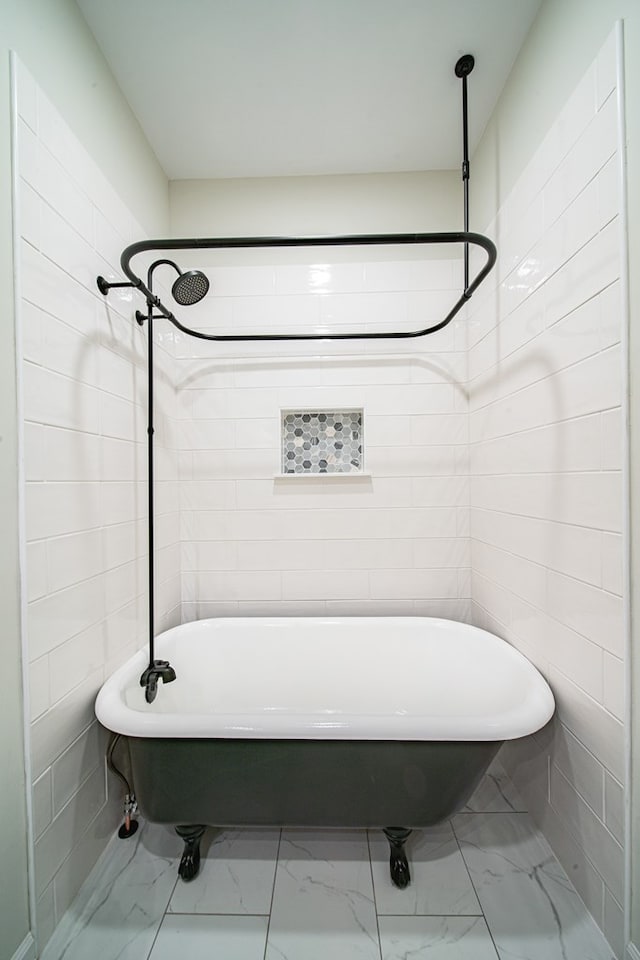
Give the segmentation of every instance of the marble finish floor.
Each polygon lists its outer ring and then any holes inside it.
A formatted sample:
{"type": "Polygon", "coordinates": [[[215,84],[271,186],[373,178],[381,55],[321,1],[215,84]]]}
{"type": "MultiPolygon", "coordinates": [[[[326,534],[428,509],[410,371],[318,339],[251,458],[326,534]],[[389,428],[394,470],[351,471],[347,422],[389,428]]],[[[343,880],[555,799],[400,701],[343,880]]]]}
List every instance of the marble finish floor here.
{"type": "Polygon", "coordinates": [[[359,960],[613,960],[613,955],[541,834],[536,830],[502,769],[495,763],[463,812],[441,826],[414,832],[407,845],[413,881],[404,892],[393,887],[389,879],[387,842],[380,832],[360,830],[209,830],[203,842],[203,862],[199,876],[188,885],[176,878],[182,844],[170,829],[146,823],[130,841],[114,841],[42,955],[46,960],[359,960]]]}

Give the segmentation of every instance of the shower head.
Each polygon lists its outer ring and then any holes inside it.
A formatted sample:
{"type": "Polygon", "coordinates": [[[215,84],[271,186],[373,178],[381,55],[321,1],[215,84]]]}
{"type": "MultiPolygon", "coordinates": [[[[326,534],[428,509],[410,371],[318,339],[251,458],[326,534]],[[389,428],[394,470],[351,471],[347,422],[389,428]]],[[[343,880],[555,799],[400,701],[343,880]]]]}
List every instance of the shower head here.
{"type": "Polygon", "coordinates": [[[172,294],[177,303],[183,306],[196,304],[206,295],[209,289],[209,281],[205,274],[198,270],[188,270],[190,271],[180,272],[178,277],[174,283],[172,289],[172,294]]]}

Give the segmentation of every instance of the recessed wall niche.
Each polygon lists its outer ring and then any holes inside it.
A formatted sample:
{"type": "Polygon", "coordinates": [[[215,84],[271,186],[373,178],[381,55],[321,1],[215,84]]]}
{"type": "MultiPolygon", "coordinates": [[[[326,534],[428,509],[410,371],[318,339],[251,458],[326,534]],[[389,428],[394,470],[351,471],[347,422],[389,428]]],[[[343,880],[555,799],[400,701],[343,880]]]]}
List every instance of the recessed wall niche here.
{"type": "Polygon", "coordinates": [[[363,472],[363,410],[314,411],[308,410],[282,411],[281,427],[282,473],[288,475],[358,474],[363,472]]]}

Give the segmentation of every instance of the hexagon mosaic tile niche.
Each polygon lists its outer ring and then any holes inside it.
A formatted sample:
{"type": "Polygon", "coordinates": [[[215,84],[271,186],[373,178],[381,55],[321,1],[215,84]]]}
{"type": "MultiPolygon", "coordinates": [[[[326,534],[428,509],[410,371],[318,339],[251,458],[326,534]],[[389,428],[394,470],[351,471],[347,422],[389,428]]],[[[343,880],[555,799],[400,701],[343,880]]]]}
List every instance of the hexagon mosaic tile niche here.
{"type": "Polygon", "coordinates": [[[339,411],[287,411],[282,413],[282,474],[314,475],[360,473],[363,468],[363,410],[343,410],[339,411]]]}

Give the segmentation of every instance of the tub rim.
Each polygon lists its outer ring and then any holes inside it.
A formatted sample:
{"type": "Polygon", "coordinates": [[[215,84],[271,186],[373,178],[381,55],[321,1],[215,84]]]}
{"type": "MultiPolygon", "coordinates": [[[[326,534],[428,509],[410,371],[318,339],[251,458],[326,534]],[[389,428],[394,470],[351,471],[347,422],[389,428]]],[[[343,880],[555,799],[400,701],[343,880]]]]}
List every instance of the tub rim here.
{"type": "MultiPolygon", "coordinates": [[[[458,621],[424,616],[354,617],[328,615],[317,617],[214,617],[182,624],[165,631],[155,639],[159,655],[177,634],[193,628],[203,632],[211,622],[218,628],[231,623],[235,628],[263,623],[278,626],[285,623],[290,627],[312,621],[315,626],[328,626],[337,622],[365,625],[371,623],[424,622],[487,638],[520,671],[528,675],[528,700],[494,717],[436,716],[426,713],[401,716],[396,714],[346,714],[328,719],[316,714],[289,712],[284,715],[271,716],[263,712],[239,714],[189,713],[163,712],[156,709],[144,710],[144,695],[141,688],[141,710],[134,709],[124,702],[124,691],[147,664],[148,650],[142,647],[105,680],[96,698],[95,713],[101,724],[116,733],[134,737],[189,739],[289,739],[483,741],[516,739],[536,732],[550,720],[555,710],[555,700],[546,679],[525,656],[507,641],[484,629],[458,621]]],[[[162,696],[162,684],[159,684],[158,701],[162,696]]]]}

